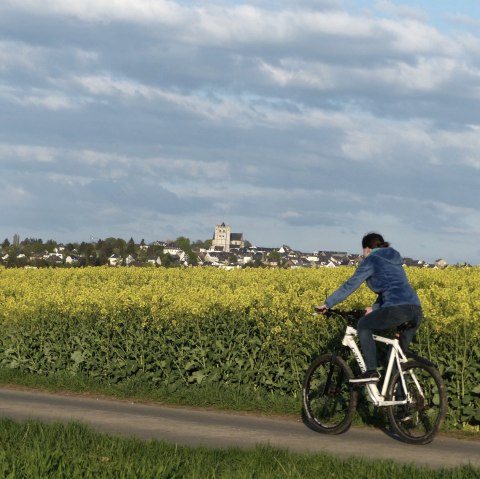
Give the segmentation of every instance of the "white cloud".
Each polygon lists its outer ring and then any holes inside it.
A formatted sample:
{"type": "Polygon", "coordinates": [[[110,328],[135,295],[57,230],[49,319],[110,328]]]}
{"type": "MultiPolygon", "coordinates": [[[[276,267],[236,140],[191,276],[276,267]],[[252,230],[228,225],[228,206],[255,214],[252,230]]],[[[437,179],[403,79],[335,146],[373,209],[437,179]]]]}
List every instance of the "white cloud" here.
{"type": "Polygon", "coordinates": [[[57,150],[54,148],[41,146],[19,145],[4,143],[0,143],[0,162],[4,161],[8,161],[12,159],[23,161],[34,161],[44,163],[50,163],[55,161],[57,156],[57,150]]]}
{"type": "Polygon", "coordinates": [[[464,62],[459,62],[455,59],[438,57],[428,58],[421,57],[413,62],[408,63],[391,60],[387,65],[374,66],[357,66],[333,65],[319,63],[305,62],[289,59],[282,60],[279,66],[272,65],[265,62],[260,63],[259,68],[269,79],[273,83],[285,88],[305,88],[321,91],[339,91],[375,85],[389,88],[393,87],[401,90],[414,91],[439,91],[457,75],[463,74],[474,81],[478,81],[480,72],[467,66],[464,62]]]}
{"type": "Polygon", "coordinates": [[[89,178],[80,176],[79,174],[71,175],[55,173],[49,173],[47,176],[52,182],[57,183],[64,184],[68,186],[75,186],[79,185],[83,187],[88,185],[92,183],[93,178],[89,178]]]}
{"type": "Polygon", "coordinates": [[[419,58],[415,64],[400,63],[373,71],[370,78],[373,82],[377,76],[379,83],[384,82],[385,84],[415,91],[433,91],[438,90],[450,81],[454,75],[462,71],[466,67],[453,59],[437,58],[419,58]]]}
{"type": "MultiPolygon", "coordinates": [[[[444,201],[437,201],[426,198],[420,199],[416,198],[414,199],[392,195],[378,195],[378,201],[389,204],[395,202],[401,205],[405,208],[410,208],[414,213],[410,214],[410,218],[415,218],[415,223],[420,226],[422,222],[429,220],[429,223],[434,222],[438,223],[438,230],[443,233],[460,233],[472,236],[480,234],[480,209],[473,206],[460,206],[444,201]]],[[[424,227],[421,229],[429,229],[424,227]]]]}
{"type": "Polygon", "coordinates": [[[57,110],[68,109],[76,108],[77,106],[72,100],[72,99],[62,95],[45,92],[42,95],[39,91],[37,95],[31,95],[24,97],[17,97],[16,100],[20,105],[28,107],[29,106],[40,107],[55,111],[57,110]]]}
{"type": "Polygon", "coordinates": [[[109,168],[115,165],[121,165],[126,167],[131,164],[132,160],[125,156],[113,153],[108,153],[89,150],[84,150],[80,151],[71,151],[72,156],[74,156],[79,161],[85,164],[97,167],[104,168],[109,168]]]}
{"type": "Polygon", "coordinates": [[[20,42],[12,41],[4,41],[0,41],[0,71],[6,71],[13,68],[20,68],[26,70],[31,70],[35,69],[35,64],[34,59],[35,55],[39,50],[38,48],[29,46],[20,42]]]}
{"type": "Polygon", "coordinates": [[[227,98],[223,99],[217,95],[214,101],[194,92],[185,94],[166,89],[147,86],[136,81],[127,79],[116,79],[105,75],[100,76],[78,77],[74,80],[84,87],[90,94],[98,96],[117,96],[124,99],[131,100],[135,100],[139,98],[146,100],[162,100],[177,106],[193,114],[206,117],[212,120],[219,120],[238,117],[240,105],[236,101],[231,101],[227,98]]]}
{"type": "Polygon", "coordinates": [[[355,128],[346,132],[345,140],[341,147],[345,157],[355,161],[380,164],[396,163],[399,159],[406,167],[423,162],[427,162],[433,166],[438,165],[458,166],[462,165],[478,169],[480,168],[480,137],[475,129],[470,126],[465,129],[452,131],[440,130],[429,122],[414,121],[406,122],[398,121],[385,123],[384,121],[372,117],[363,122],[359,119],[355,128]]]}
{"type": "Polygon", "coordinates": [[[86,89],[90,93],[94,95],[99,95],[112,96],[120,94],[121,96],[128,97],[143,96],[147,98],[158,95],[159,90],[157,89],[147,87],[136,82],[120,79],[115,79],[107,75],[93,75],[91,76],[77,77],[73,79],[86,89]]]}
{"type": "Polygon", "coordinates": [[[389,144],[386,137],[380,133],[370,132],[352,131],[347,134],[347,138],[345,142],[341,147],[342,151],[346,157],[354,161],[362,161],[383,163],[388,162],[387,152],[389,144]]]}
{"type": "Polygon", "coordinates": [[[426,11],[418,7],[414,7],[407,5],[400,5],[391,1],[387,0],[377,0],[375,3],[375,7],[378,11],[389,14],[394,16],[411,18],[420,21],[427,21],[427,16],[426,11]]]}
{"type": "Polygon", "coordinates": [[[476,28],[480,28],[480,20],[463,14],[450,14],[449,17],[453,23],[456,23],[460,25],[465,25],[467,26],[476,28]]]}
{"type": "MultiPolygon", "coordinates": [[[[202,161],[187,159],[163,157],[140,157],[90,150],[80,150],[61,148],[46,147],[35,145],[19,145],[4,143],[0,143],[0,163],[21,161],[27,163],[42,163],[51,164],[49,176],[52,180],[60,182],[74,182],[75,174],[79,179],[79,183],[83,184],[97,178],[104,178],[113,179],[126,178],[132,175],[150,177],[181,178],[185,180],[202,178],[206,181],[222,179],[228,179],[230,174],[228,162],[222,161],[202,161]],[[65,161],[70,173],[64,173],[65,166],[63,161],[65,161]],[[90,175],[85,174],[90,171],[90,175]]],[[[162,183],[169,183],[164,179],[158,179],[162,183]]]]}
{"type": "Polygon", "coordinates": [[[286,211],[280,216],[285,219],[297,218],[301,218],[303,215],[297,211],[293,211],[289,210],[290,211],[286,211]]]}
{"type": "Polygon", "coordinates": [[[339,70],[334,67],[324,64],[300,62],[289,59],[285,59],[280,62],[280,66],[276,66],[263,61],[259,61],[259,68],[273,83],[283,87],[296,87],[309,88],[317,90],[333,90],[339,87],[337,81],[341,75],[339,70]]]}
{"type": "Polygon", "coordinates": [[[215,122],[221,122],[228,121],[241,127],[252,127],[256,125],[263,125],[278,128],[286,128],[293,125],[308,125],[316,127],[323,126],[333,127],[344,126],[350,122],[346,115],[323,112],[317,109],[303,108],[294,112],[279,109],[274,99],[258,104],[258,97],[252,96],[230,96],[219,93],[213,96],[204,94],[200,91],[196,92],[182,93],[166,89],[150,87],[128,79],[116,79],[106,76],[92,76],[74,79],[91,94],[97,96],[116,96],[129,100],[143,99],[151,101],[164,101],[196,116],[204,117],[215,122]]]}
{"type": "Polygon", "coordinates": [[[82,20],[91,21],[101,21],[105,22],[117,20],[124,20],[145,22],[149,22],[153,20],[160,20],[164,23],[170,23],[178,21],[185,9],[174,2],[166,0],[137,0],[133,2],[128,0],[45,0],[40,4],[34,0],[7,0],[7,3],[17,8],[38,14],[43,14],[66,15],[75,17],[82,20]]]}
{"type": "Polygon", "coordinates": [[[210,161],[212,162],[184,159],[158,158],[150,158],[142,162],[142,166],[147,171],[154,173],[159,173],[164,172],[170,175],[173,174],[186,178],[203,178],[208,181],[213,180],[225,179],[226,180],[230,179],[229,164],[224,161],[210,161]]]}
{"type": "Polygon", "coordinates": [[[406,21],[380,20],[379,25],[383,28],[385,32],[393,36],[392,46],[396,50],[400,52],[420,54],[438,54],[453,55],[459,52],[458,44],[452,39],[442,34],[435,27],[419,22],[410,20],[406,21]]]}
{"type": "Polygon", "coordinates": [[[118,22],[130,22],[144,24],[157,24],[175,28],[175,35],[179,41],[186,40],[195,44],[212,44],[223,45],[227,43],[252,44],[256,43],[277,44],[306,38],[311,41],[311,35],[328,36],[352,39],[372,39],[383,37],[401,51],[416,52],[429,52],[452,48],[453,43],[433,28],[423,22],[406,19],[391,20],[365,16],[356,16],[341,10],[316,11],[297,9],[274,10],[247,5],[222,6],[206,3],[201,6],[183,6],[173,1],[151,0],[137,0],[133,2],[128,0],[46,0],[40,4],[33,0],[16,0],[9,2],[12,7],[36,14],[49,15],[73,16],[83,21],[118,22]]]}
{"type": "Polygon", "coordinates": [[[8,185],[4,185],[3,191],[1,192],[0,196],[2,203],[7,204],[15,204],[19,205],[30,200],[32,196],[26,189],[20,186],[10,184],[8,185]]]}

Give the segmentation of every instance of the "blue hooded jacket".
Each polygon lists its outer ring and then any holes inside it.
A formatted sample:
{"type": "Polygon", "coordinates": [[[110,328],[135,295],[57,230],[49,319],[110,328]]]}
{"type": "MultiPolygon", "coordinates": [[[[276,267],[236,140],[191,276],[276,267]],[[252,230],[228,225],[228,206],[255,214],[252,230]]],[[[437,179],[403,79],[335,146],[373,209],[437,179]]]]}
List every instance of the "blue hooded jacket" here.
{"type": "Polygon", "coordinates": [[[373,307],[374,308],[402,305],[421,305],[418,296],[410,285],[402,265],[402,258],[398,251],[390,247],[373,249],[371,252],[360,264],[353,275],[340,287],[326,299],[325,303],[328,309],[341,302],[351,294],[365,281],[370,289],[379,295],[373,307]]]}

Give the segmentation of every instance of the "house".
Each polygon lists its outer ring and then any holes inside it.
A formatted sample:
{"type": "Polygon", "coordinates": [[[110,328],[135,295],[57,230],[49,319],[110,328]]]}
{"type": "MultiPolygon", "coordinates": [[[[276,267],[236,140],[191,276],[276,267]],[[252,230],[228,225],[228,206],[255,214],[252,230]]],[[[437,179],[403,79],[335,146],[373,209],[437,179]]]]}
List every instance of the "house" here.
{"type": "Polygon", "coordinates": [[[161,266],[162,262],[160,256],[148,256],[147,259],[147,264],[148,264],[152,266],[161,266]]]}
{"type": "Polygon", "coordinates": [[[312,254],[309,253],[304,256],[305,259],[311,263],[312,263],[316,264],[320,262],[318,255],[312,254]]]}
{"type": "Polygon", "coordinates": [[[74,254],[70,254],[72,255],[68,255],[65,259],[65,263],[69,265],[75,265],[79,264],[79,262],[80,258],[76,255],[74,254]]]}
{"type": "Polygon", "coordinates": [[[329,261],[321,264],[322,267],[329,268],[336,268],[338,265],[332,261],[330,259],[329,261]]]}
{"type": "Polygon", "coordinates": [[[337,265],[346,265],[345,260],[349,261],[348,260],[348,254],[345,252],[332,252],[334,253],[330,253],[330,260],[336,264],[337,265]]]}
{"type": "Polygon", "coordinates": [[[277,251],[281,254],[289,255],[288,254],[293,250],[288,246],[286,245],[282,245],[277,251]]]}
{"type": "Polygon", "coordinates": [[[243,239],[243,233],[231,233],[230,238],[230,248],[236,247],[237,248],[243,248],[245,243],[243,239]]]}
{"type": "Polygon", "coordinates": [[[296,267],[307,268],[315,267],[316,265],[315,263],[310,261],[305,257],[302,256],[302,257],[293,260],[296,267]]]}
{"type": "Polygon", "coordinates": [[[143,266],[143,263],[139,260],[138,259],[136,254],[129,254],[125,259],[125,265],[127,266],[134,267],[138,267],[143,266]]]}
{"type": "Polygon", "coordinates": [[[407,258],[403,258],[403,266],[412,267],[429,267],[428,263],[425,263],[425,262],[421,260],[416,260],[411,258],[405,257],[407,258]]]}
{"type": "Polygon", "coordinates": [[[223,251],[218,251],[216,250],[212,251],[210,250],[205,253],[203,260],[206,264],[209,264],[213,266],[218,266],[222,265],[230,263],[229,262],[230,254],[223,251]]]}
{"type": "Polygon", "coordinates": [[[254,255],[246,255],[241,258],[241,262],[245,265],[245,264],[252,263],[254,261],[253,256],[254,255]]]}
{"type": "Polygon", "coordinates": [[[363,260],[363,256],[362,255],[354,254],[350,254],[348,255],[349,261],[349,266],[358,266],[361,261],[363,260]]]}
{"type": "Polygon", "coordinates": [[[64,261],[63,256],[63,255],[57,252],[58,253],[55,252],[51,253],[46,253],[43,257],[43,258],[48,264],[53,265],[62,265],[64,261]]]}
{"type": "Polygon", "coordinates": [[[169,254],[172,256],[179,256],[183,253],[185,253],[183,251],[176,243],[172,242],[165,242],[163,246],[163,250],[164,254],[169,254]]]}
{"type": "Polygon", "coordinates": [[[122,259],[119,255],[114,253],[108,259],[108,264],[111,266],[120,266],[122,263],[122,259]]]}
{"type": "Polygon", "coordinates": [[[169,258],[168,263],[171,266],[179,266],[183,264],[184,264],[181,259],[180,255],[170,255],[169,253],[168,258],[169,258]]]}
{"type": "Polygon", "coordinates": [[[263,254],[259,252],[256,251],[256,249],[251,249],[245,250],[245,249],[237,255],[238,263],[239,264],[246,266],[244,265],[252,264],[254,263],[259,264],[262,262],[263,258],[263,254]]]}
{"type": "Polygon", "coordinates": [[[435,266],[441,269],[443,269],[448,266],[448,264],[446,260],[442,259],[437,259],[435,262],[435,266]]]}

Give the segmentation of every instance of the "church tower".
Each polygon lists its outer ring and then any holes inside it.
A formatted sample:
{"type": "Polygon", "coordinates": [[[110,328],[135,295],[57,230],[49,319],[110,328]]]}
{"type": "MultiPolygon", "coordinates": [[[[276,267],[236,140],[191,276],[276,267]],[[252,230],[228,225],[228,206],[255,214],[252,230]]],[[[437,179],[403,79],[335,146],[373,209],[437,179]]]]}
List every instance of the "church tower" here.
{"type": "Polygon", "coordinates": [[[216,225],[215,228],[214,238],[212,242],[212,247],[219,247],[223,248],[223,251],[228,252],[230,251],[231,233],[231,229],[230,225],[225,225],[225,222],[220,225],[216,225]]]}

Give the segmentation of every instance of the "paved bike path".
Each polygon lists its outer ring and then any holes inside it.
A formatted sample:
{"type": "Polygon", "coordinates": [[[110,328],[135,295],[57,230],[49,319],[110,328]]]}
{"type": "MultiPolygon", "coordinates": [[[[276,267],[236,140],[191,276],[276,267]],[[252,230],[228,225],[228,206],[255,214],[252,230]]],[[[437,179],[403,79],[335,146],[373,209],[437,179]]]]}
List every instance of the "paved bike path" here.
{"type": "Polygon", "coordinates": [[[9,417],[16,420],[37,419],[45,421],[76,421],[86,423],[98,431],[117,435],[132,436],[143,439],[165,440],[184,445],[201,445],[215,447],[252,447],[258,444],[267,444],[300,452],[324,452],[343,457],[356,456],[378,459],[388,459],[432,467],[452,467],[469,464],[480,468],[480,440],[461,440],[439,435],[430,445],[418,446],[405,444],[381,431],[353,427],[345,434],[333,436],[319,434],[309,429],[299,420],[230,413],[207,410],[164,406],[88,397],[46,393],[28,390],[11,389],[3,387],[0,391],[0,416],[9,417]]]}

